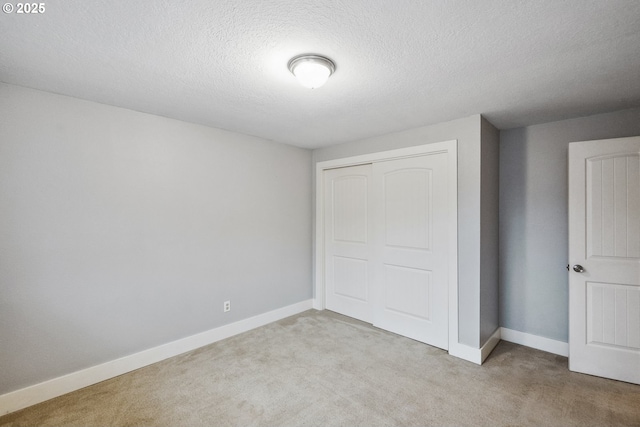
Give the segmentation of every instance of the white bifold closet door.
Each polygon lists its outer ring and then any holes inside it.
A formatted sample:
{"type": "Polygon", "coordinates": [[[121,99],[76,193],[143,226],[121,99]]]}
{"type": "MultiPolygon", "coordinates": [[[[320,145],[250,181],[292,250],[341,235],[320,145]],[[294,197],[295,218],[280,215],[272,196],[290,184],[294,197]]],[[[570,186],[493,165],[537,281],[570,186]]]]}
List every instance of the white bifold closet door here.
{"type": "Polygon", "coordinates": [[[447,153],[439,153],[325,171],[325,262],[326,308],[368,322],[376,326],[444,349],[448,348],[448,217],[447,153]]]}

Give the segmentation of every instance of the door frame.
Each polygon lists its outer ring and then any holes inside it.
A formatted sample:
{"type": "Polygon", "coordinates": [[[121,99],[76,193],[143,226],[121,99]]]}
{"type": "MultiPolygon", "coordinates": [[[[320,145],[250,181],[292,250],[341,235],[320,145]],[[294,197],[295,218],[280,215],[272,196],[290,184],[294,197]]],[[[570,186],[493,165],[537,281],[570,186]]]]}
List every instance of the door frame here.
{"type": "Polygon", "coordinates": [[[316,186],[315,227],[315,263],[313,308],[324,311],[326,293],[324,272],[325,268],[324,257],[324,183],[323,174],[325,170],[412,157],[432,154],[447,153],[449,194],[455,194],[449,200],[448,212],[450,220],[448,226],[449,267],[448,272],[448,329],[449,353],[458,346],[458,221],[457,198],[458,193],[457,182],[457,139],[434,143],[330,160],[318,162],[315,170],[316,186]]]}

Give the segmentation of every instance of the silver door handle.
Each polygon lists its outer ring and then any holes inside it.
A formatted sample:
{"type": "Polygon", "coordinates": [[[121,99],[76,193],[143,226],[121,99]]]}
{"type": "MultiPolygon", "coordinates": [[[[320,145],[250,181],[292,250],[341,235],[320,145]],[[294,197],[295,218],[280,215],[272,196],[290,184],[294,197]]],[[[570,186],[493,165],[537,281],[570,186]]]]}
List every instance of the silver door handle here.
{"type": "Polygon", "coordinates": [[[573,270],[578,273],[581,273],[585,271],[585,269],[580,265],[577,264],[573,266],[573,270]]]}

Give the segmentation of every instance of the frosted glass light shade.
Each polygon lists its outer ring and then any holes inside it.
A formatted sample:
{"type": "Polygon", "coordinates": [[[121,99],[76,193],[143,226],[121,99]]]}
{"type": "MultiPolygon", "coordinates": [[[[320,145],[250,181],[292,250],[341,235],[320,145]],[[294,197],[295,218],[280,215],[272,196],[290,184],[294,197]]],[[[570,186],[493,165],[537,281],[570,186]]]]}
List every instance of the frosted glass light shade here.
{"type": "Polygon", "coordinates": [[[315,55],[302,55],[292,59],[288,64],[289,69],[299,82],[301,84],[306,87],[311,89],[320,87],[325,84],[329,77],[335,70],[335,64],[327,58],[315,55]]]}

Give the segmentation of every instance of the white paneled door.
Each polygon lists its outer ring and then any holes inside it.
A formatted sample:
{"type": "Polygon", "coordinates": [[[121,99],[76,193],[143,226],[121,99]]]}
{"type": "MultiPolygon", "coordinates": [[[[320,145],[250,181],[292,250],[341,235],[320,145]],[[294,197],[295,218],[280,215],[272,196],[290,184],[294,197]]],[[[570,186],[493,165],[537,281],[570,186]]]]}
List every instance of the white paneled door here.
{"type": "Polygon", "coordinates": [[[326,304],[327,309],[370,323],[372,322],[370,271],[370,249],[371,245],[369,225],[371,164],[328,170],[324,172],[325,206],[324,219],[326,304]]]}
{"type": "Polygon", "coordinates": [[[374,298],[373,322],[375,326],[442,348],[448,348],[447,213],[447,153],[430,155],[377,163],[373,165],[372,181],[373,249],[370,258],[372,262],[372,280],[375,289],[374,298]]]}
{"type": "Polygon", "coordinates": [[[569,248],[570,344],[569,367],[574,371],[640,384],[640,137],[578,142],[569,145],[569,248]]]}
{"type": "Polygon", "coordinates": [[[376,162],[370,164],[324,170],[324,220],[326,308],[371,323],[379,327],[444,349],[448,348],[449,235],[450,229],[449,206],[449,196],[447,152],[438,152],[433,154],[376,162]]]}

